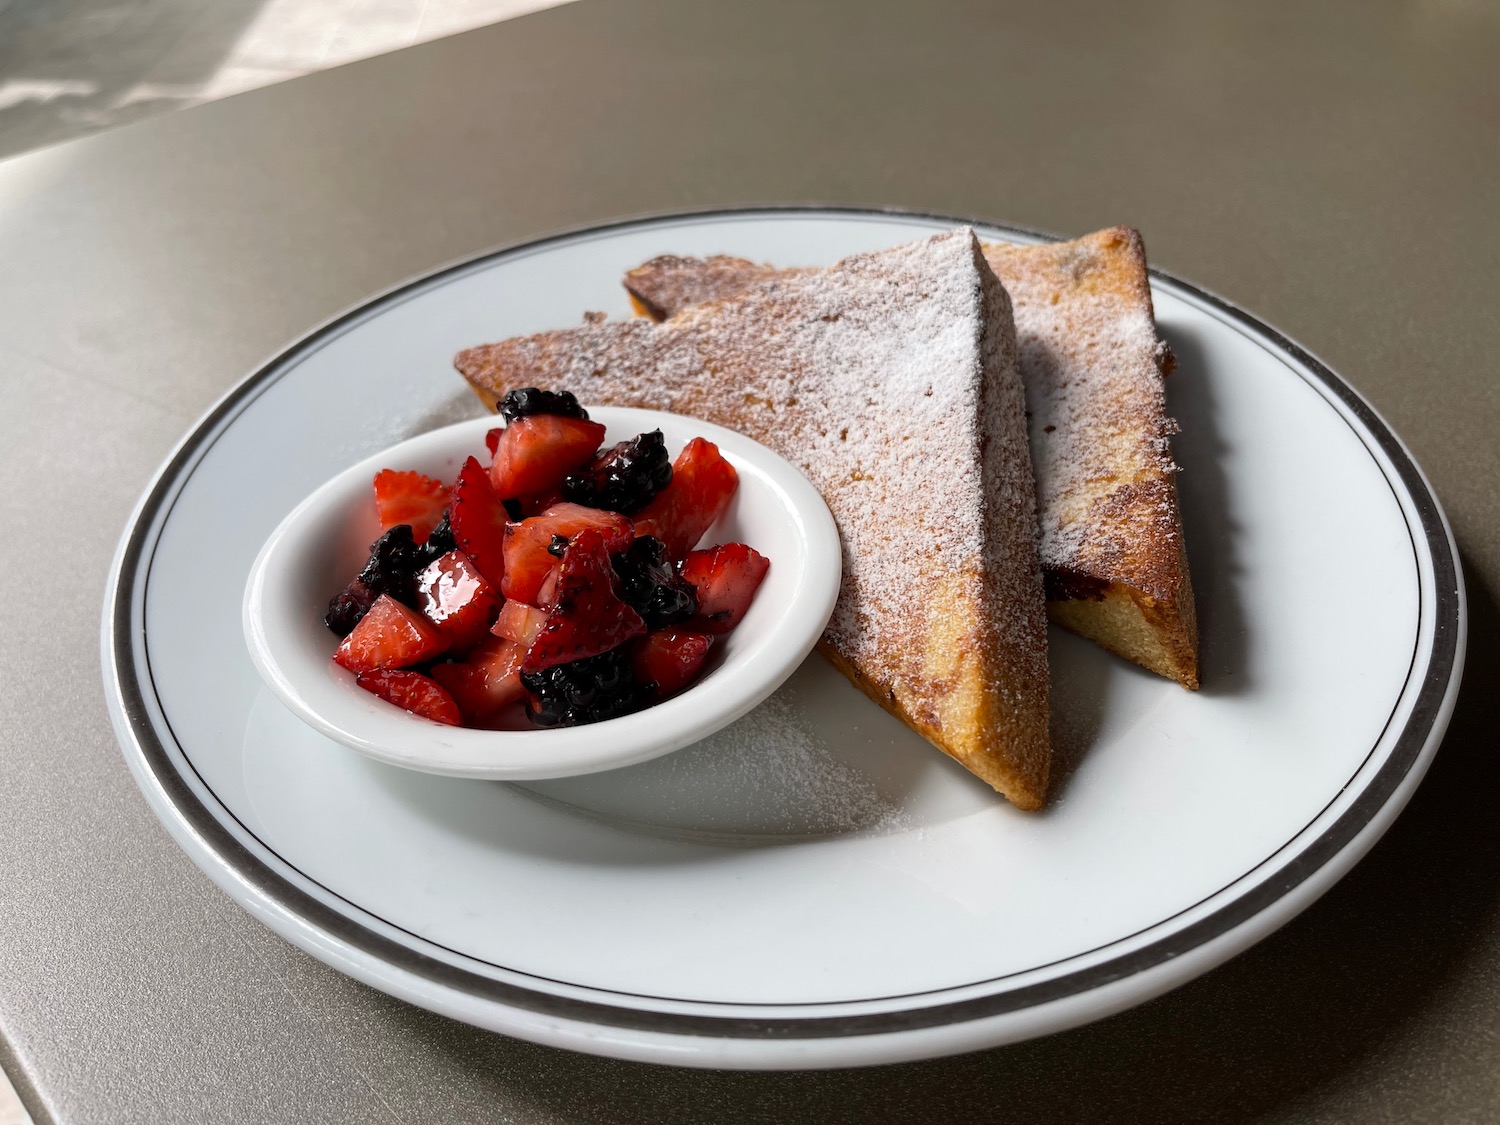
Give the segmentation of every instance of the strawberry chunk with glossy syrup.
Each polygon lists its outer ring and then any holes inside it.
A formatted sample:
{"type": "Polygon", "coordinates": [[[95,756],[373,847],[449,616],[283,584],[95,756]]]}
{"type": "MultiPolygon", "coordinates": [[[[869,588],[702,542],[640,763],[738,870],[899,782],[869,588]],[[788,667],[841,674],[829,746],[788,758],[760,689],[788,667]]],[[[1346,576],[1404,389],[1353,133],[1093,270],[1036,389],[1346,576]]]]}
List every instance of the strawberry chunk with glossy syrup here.
{"type": "Polygon", "coordinates": [[[536,725],[600,721],[677,694],[701,678],[716,637],[739,624],[769,569],[769,561],[743,544],[693,550],[731,505],[739,475],[712,442],[696,437],[668,467],[661,433],[653,431],[598,453],[605,431],[567,394],[529,388],[510,393],[498,406],[508,424],[485,433],[488,461],[469,456],[451,486],[415,471],[383,468],[372,483],[383,532],[360,575],[331,603],[327,623],[342,639],[333,660],[353,673],[360,687],[416,715],[442,723],[494,730],[511,729],[524,709],[536,725]]]}
{"type": "Polygon", "coordinates": [[[476,458],[470,456],[462,467],[452,492],[449,518],[456,546],[467,555],[493,588],[502,589],[505,568],[504,555],[505,531],[508,515],[487,474],[476,458]]]}
{"type": "Polygon", "coordinates": [[[714,639],[712,635],[669,628],[651,633],[636,644],[632,652],[632,667],[637,680],[643,684],[654,684],[653,696],[663,699],[681,690],[694,680],[706,660],[714,639]]]}
{"type": "Polygon", "coordinates": [[[446,650],[449,642],[440,629],[419,612],[404,605],[387,595],[381,594],[365,615],[338,647],[333,660],[356,674],[380,668],[404,668],[427,660],[446,650]]]}
{"type": "Polygon", "coordinates": [[[416,543],[423,543],[440,521],[449,501],[449,488],[440,481],[417,472],[383,469],[374,476],[373,485],[378,516],[383,532],[401,524],[410,524],[416,543]]]}
{"type": "Polygon", "coordinates": [[[622,514],[563,501],[553,504],[531,519],[545,522],[538,525],[551,529],[552,533],[571,537],[585,530],[593,530],[601,535],[606,551],[610,553],[628,548],[635,536],[632,520],[622,514]]]}
{"type": "Polygon", "coordinates": [[[718,634],[728,633],[741,621],[770,566],[769,560],[744,544],[732,543],[689,553],[681,564],[681,577],[694,587],[698,602],[698,614],[685,623],[684,628],[718,634]]]}
{"type": "Polygon", "coordinates": [[[510,641],[518,645],[524,650],[530,646],[546,621],[547,613],[543,610],[518,600],[507,600],[502,606],[491,632],[496,636],[510,641]]]}
{"type": "Polygon", "coordinates": [[[483,641],[470,652],[463,662],[437,664],[431,670],[431,676],[448,691],[456,702],[465,723],[474,724],[489,718],[503,708],[522,699],[525,693],[520,681],[520,671],[524,650],[512,641],[494,635],[483,641]]]}
{"type": "Polygon", "coordinates": [[[512,598],[539,605],[540,591],[549,574],[558,566],[558,557],[548,552],[555,536],[570,539],[584,530],[592,530],[601,534],[607,555],[628,548],[635,535],[630,519],[622,515],[564,502],[550,506],[541,514],[507,526],[505,530],[505,577],[501,589],[506,598],[512,598]]]}
{"type": "Polygon", "coordinates": [[[737,472],[721,455],[716,445],[700,437],[689,442],[674,461],[671,481],[651,502],[634,514],[637,535],[654,535],[666,544],[668,557],[679,561],[695,546],[709,528],[726,510],[737,488],[737,472]]]}
{"type": "Polygon", "coordinates": [[[602,654],[647,631],[641,616],[617,596],[613,587],[613,572],[603,536],[591,528],[578,533],[565,549],[557,577],[556,600],[544,624],[524,656],[522,671],[528,673],[602,654]]]}
{"type": "Polygon", "coordinates": [[[460,708],[451,694],[432,679],[417,672],[386,668],[381,668],[361,673],[356,681],[360,687],[411,713],[448,725],[463,725],[460,708]]]}
{"type": "Polygon", "coordinates": [[[500,595],[462,550],[453,550],[433,561],[417,578],[417,608],[448,637],[450,650],[461,652],[470,648],[485,638],[500,602],[500,595]]]}
{"type": "Polygon", "coordinates": [[[559,490],[566,476],[589,462],[603,441],[606,428],[601,424],[583,419],[547,414],[536,414],[518,418],[505,427],[498,441],[490,469],[491,482],[500,497],[506,500],[559,490]]]}

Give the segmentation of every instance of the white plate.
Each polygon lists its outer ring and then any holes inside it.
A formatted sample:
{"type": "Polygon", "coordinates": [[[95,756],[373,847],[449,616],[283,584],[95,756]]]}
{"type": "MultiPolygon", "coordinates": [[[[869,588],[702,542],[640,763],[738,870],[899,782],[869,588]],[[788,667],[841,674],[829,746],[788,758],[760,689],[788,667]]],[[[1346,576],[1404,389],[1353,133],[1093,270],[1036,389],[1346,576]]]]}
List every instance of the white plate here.
{"type": "MultiPolygon", "coordinates": [[[[655,254],[726,252],[788,265],[822,263],[952,226],[954,221],[898,214],[786,209],[624,223],[500,251],[402,287],[322,327],[236,387],[187,438],[144,497],[121,546],[103,624],[105,678],[125,756],[153,807],[188,854],[232,896],[286,938],[358,979],[441,1013],[537,1041],[613,1056],[700,1066],[779,1068],[864,1064],[931,1056],[1019,1040],[1099,1018],[1174,987],[1248,947],[1324,893],[1387,829],[1425,771],[1450,715],[1464,653],[1465,611],[1451,534],[1422,474],[1371,407],[1317,360],[1254,318],[1176,279],[1154,278],[1158,318],[1181,363],[1169,383],[1188,547],[1201,616],[1204,690],[1193,695],[1064,634],[1052,634],[1057,798],[1045,815],[1020,814],[866,700],[815,655],[757,711],[703,743],[624,771],[525,785],[434,777],[379,764],[311,732],[262,687],[240,640],[240,590],[260,544],[296,501],[341,468],[397,440],[477,412],[449,359],[461,346],[576,322],[586,309],[628,314],[620,273],[655,254]]],[[[984,236],[1034,242],[1025,232],[980,228],[984,236]]]]}
{"type": "Polygon", "coordinates": [[[606,445],[658,429],[673,455],[696,436],[712,441],[738,473],[739,483],[729,509],[702,538],[705,544],[740,542],[757,545],[772,565],[750,608],[732,634],[719,638],[699,679],[680,694],[641,711],[593,726],[540,729],[518,716],[515,729],[487,730],[449,726],[414,717],[366,692],[332,658],[338,641],[321,621],[329,599],[361,568],[380,529],[370,482],[381,468],[411,469],[450,482],[467,456],[486,455],[484,436],[497,420],[486,415],[414,437],[346,469],[306,498],[277,526],[251,567],[243,604],[244,635],[252,660],[268,686],[289,709],[326,736],[390,764],[451,776],[519,780],[575,776],[647,761],[700,740],[745,714],[769,696],[810,654],[830,616],[841,584],[841,547],[835,523],[819,493],[797,469],[765,446],[721,426],[665,412],[594,405],[590,417],[606,426],[606,445]]]}

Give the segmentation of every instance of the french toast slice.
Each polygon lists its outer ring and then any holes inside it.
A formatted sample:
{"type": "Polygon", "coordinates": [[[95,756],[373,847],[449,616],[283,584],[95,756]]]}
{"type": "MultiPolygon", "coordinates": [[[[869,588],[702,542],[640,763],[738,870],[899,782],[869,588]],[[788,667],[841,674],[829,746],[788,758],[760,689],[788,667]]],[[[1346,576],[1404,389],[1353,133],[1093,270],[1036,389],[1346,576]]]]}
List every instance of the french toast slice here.
{"type": "Polygon", "coordinates": [[[727,425],[763,442],[802,469],[823,495],[839,527],[843,549],[842,590],[819,647],[861,690],[1023,809],[1040,809],[1046,797],[1050,759],[1045,607],[1037,550],[1035,503],[1010,302],[968,229],[886,251],[855,256],[825,270],[782,277],[719,301],[695,305],[658,325],[643,318],[544,333],[465,350],[454,364],[489,408],[510,389],[533,385],[571,391],[582,401],[664,409],[727,425]]]}
{"type": "MultiPolygon", "coordinates": [[[[1169,439],[1177,426],[1166,414],[1163,381],[1173,357],[1156,332],[1143,240],[1132,228],[1115,227],[1068,242],[1037,245],[983,244],[985,257],[1011,298],[1027,401],[1048,613],[1054,622],[1192,690],[1199,686],[1196,612],[1188,570],[1169,439]]],[[[734,257],[687,258],[666,255],[627,272],[624,282],[638,313],[660,320],[698,302],[717,300],[794,273],[734,257]]]]}

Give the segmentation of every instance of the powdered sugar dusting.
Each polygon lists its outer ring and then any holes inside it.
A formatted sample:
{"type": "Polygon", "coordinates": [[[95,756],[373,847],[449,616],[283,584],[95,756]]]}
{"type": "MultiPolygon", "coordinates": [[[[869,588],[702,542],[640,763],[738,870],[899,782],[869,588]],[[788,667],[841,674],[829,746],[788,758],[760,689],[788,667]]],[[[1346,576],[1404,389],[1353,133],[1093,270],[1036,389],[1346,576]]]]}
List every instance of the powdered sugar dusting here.
{"type": "Polygon", "coordinates": [[[744,717],[693,745],[661,758],[605,774],[519,784],[521,791],[592,818],[646,834],[723,845],[759,846],[859,833],[904,831],[913,827],[913,817],[883,792],[867,772],[839,756],[824,740],[793,685],[787,685],[744,717]]]}
{"type": "Polygon", "coordinates": [[[1109,581],[1123,581],[1163,598],[1175,595],[1174,586],[1163,586],[1163,560],[1176,560],[1180,533],[1169,441],[1177,426],[1166,414],[1162,367],[1167,350],[1157,337],[1142,253],[1132,234],[1116,229],[1070,243],[1025,248],[987,247],[987,255],[1012,297],[1030,418],[1030,437],[1041,521],[1042,565],[1109,581]]]}
{"type": "MultiPolygon", "coordinates": [[[[1143,248],[1135,231],[1116,227],[1071,242],[1028,246],[984,244],[985,256],[1011,297],[1028,410],[1041,539],[1041,563],[1051,572],[1107,583],[1122,581],[1163,599],[1177,595],[1180,526],[1169,441],[1177,426],[1166,414],[1162,372],[1168,351],[1156,334],[1143,248]]],[[[644,305],[667,316],[691,304],[720,298],[775,277],[799,274],[720,255],[704,259],[661,257],[629,272],[625,283],[644,305]]]]}
{"type": "MultiPolygon", "coordinates": [[[[836,757],[784,694],[775,695],[733,724],[689,748],[661,760],[656,779],[667,791],[686,791],[700,778],[711,777],[721,799],[707,800],[695,792],[695,809],[712,809],[732,799],[736,826],[754,824],[757,832],[793,836],[818,836],[878,829],[896,831],[906,826],[908,819],[896,804],[885,797],[868,775],[836,757]]],[[[706,829],[734,826],[705,824],[706,829]]]]}
{"type": "MultiPolygon", "coordinates": [[[[778,303],[792,297],[802,310],[799,321],[744,358],[744,379],[717,394],[765,407],[749,431],[798,465],[826,497],[839,524],[844,549],[845,587],[826,636],[850,660],[868,665],[882,641],[873,621],[906,638],[919,636],[926,609],[915,596],[918,569],[953,570],[953,562],[977,562],[986,548],[981,509],[968,498],[982,494],[977,407],[982,374],[979,347],[982,309],[975,272],[961,268],[967,249],[961,239],[951,238],[852,261],[847,271],[803,275],[787,281],[778,303]]],[[[683,314],[707,354],[723,358],[746,344],[706,306],[683,314]]]]}

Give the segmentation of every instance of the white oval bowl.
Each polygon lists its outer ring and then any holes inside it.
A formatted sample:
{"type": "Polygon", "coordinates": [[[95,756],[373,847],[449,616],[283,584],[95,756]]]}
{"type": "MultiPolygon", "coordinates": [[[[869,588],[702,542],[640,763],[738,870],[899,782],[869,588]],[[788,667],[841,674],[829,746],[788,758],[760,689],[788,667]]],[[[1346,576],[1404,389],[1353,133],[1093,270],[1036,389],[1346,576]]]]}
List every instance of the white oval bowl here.
{"type": "Polygon", "coordinates": [[[575,728],[485,730],[448,726],[410,714],[358,687],[353,676],[331,660],[339,641],[322,621],[329,600],[359,572],[379,531],[371,481],[380,468],[412,469],[451,483],[470,454],[487,461],[484,434],[501,420],[484,416],[407,440],[342,472],[305,499],[273,532],[252,566],[243,603],[244,632],[252,659],[266,683],[292,712],[326,736],[389,764],[437,774],[515,780],[572,776],[617,768],[661,756],[705,737],[748,712],[773,692],[808,656],[832,612],[841,577],[841,551],[835,523],[820,495],[799,471],[771,450],[734,431],[691,418],[649,410],[589,406],[590,417],[606,425],[606,445],[659,428],[673,457],[695,435],[714,442],[739,474],[739,487],[727,513],[703,536],[702,545],[745,541],[772,562],[753,603],[738,627],[715,643],[706,672],[686,691],[634,714],[575,728]]]}

